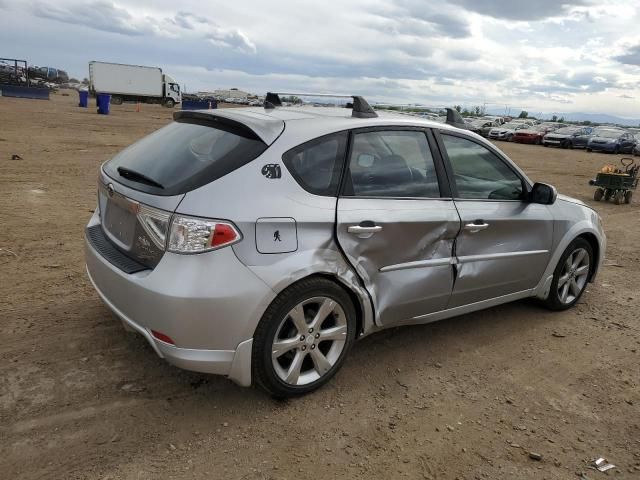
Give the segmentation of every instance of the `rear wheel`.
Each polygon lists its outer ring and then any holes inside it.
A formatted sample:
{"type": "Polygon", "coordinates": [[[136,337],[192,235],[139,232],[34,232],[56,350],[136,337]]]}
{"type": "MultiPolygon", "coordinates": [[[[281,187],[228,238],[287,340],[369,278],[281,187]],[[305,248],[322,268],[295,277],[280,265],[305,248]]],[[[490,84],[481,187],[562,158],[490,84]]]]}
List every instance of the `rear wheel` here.
{"type": "Polygon", "coordinates": [[[604,194],[604,190],[601,188],[597,188],[594,194],[594,199],[595,201],[599,201],[603,198],[604,194]]]}
{"type": "Polygon", "coordinates": [[[567,148],[569,149],[573,149],[574,147],[573,142],[569,141],[568,143],[567,141],[567,148]]]}
{"type": "Polygon", "coordinates": [[[121,96],[115,95],[111,97],[111,104],[116,105],[120,105],[123,103],[123,99],[121,96]]]}
{"type": "Polygon", "coordinates": [[[538,139],[537,137],[534,143],[536,144],[534,145],[539,145],[541,144],[541,140],[538,136],[538,139]]]}
{"type": "Polygon", "coordinates": [[[617,206],[618,205],[622,204],[625,200],[625,195],[623,191],[617,191],[615,194],[614,198],[614,202],[617,206]]]}
{"type": "Polygon", "coordinates": [[[592,149],[590,148],[586,148],[586,151],[589,153],[593,152],[592,151],[592,149]]]}
{"type": "Polygon", "coordinates": [[[614,154],[616,155],[620,153],[620,149],[618,145],[616,145],[613,151],[614,154]]]}
{"type": "Polygon", "coordinates": [[[281,293],[267,309],[256,329],[253,346],[252,359],[253,377],[258,385],[275,397],[284,398],[308,393],[320,387],[330,380],[341,366],[355,338],[356,322],[356,310],[348,294],[334,282],[323,278],[310,278],[293,285],[281,293]]]}
{"type": "Polygon", "coordinates": [[[627,191],[625,195],[625,202],[626,204],[630,204],[632,199],[632,196],[633,192],[631,191],[627,191]]]}
{"type": "Polygon", "coordinates": [[[545,305],[552,310],[564,310],[570,308],[580,299],[587,285],[593,263],[593,251],[591,245],[584,238],[577,238],[569,245],[563,254],[555,270],[549,295],[545,301],[545,305]]]}
{"type": "Polygon", "coordinates": [[[612,195],[612,191],[608,189],[606,189],[604,193],[604,199],[605,201],[609,201],[612,195]]]}
{"type": "Polygon", "coordinates": [[[512,142],[514,141],[513,136],[514,135],[510,134],[506,137],[506,139],[508,142],[512,142]]]}

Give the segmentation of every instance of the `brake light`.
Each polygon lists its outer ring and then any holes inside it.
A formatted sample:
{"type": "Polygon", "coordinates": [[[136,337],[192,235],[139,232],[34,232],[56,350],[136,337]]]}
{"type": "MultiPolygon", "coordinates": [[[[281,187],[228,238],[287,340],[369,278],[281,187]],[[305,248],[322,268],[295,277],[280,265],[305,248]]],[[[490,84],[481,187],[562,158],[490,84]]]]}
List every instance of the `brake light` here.
{"type": "Polygon", "coordinates": [[[217,220],[192,217],[188,217],[180,215],[174,215],[171,224],[168,246],[168,250],[172,252],[185,254],[192,253],[200,253],[224,247],[236,243],[242,239],[241,234],[234,225],[228,222],[217,220]]]}
{"type": "Polygon", "coordinates": [[[226,245],[234,242],[238,238],[238,234],[234,228],[231,225],[223,223],[217,223],[214,229],[211,239],[211,247],[218,247],[226,245]]]}
{"type": "Polygon", "coordinates": [[[152,335],[157,339],[163,342],[173,345],[175,345],[175,342],[167,335],[161,332],[155,331],[156,330],[151,330],[152,335]]]}

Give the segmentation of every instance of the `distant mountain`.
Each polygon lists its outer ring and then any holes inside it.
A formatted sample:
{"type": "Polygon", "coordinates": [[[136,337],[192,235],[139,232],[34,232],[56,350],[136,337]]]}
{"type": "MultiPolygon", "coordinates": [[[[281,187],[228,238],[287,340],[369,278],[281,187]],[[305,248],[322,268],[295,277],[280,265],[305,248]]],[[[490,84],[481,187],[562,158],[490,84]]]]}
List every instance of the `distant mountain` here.
{"type": "MultiPolygon", "coordinates": [[[[640,118],[633,119],[618,117],[613,115],[578,112],[552,113],[536,112],[529,112],[529,116],[544,119],[551,119],[555,115],[559,118],[564,117],[565,121],[573,121],[577,122],[588,121],[595,123],[608,123],[629,126],[640,126],[640,118]]],[[[493,114],[500,115],[504,115],[504,109],[497,109],[490,112],[493,114]]],[[[512,114],[517,116],[519,112],[512,112],[512,114]]]]}

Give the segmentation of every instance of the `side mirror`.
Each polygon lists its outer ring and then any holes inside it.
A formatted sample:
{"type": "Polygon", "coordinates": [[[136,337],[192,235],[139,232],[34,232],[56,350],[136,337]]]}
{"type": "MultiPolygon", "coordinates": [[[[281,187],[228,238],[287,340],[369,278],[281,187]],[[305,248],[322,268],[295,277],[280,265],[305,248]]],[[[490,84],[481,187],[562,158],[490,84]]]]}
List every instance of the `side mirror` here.
{"type": "Polygon", "coordinates": [[[535,183],[533,186],[531,191],[528,196],[528,201],[531,203],[541,204],[546,205],[550,205],[555,203],[557,196],[557,192],[556,188],[550,185],[543,183],[535,183]]]}

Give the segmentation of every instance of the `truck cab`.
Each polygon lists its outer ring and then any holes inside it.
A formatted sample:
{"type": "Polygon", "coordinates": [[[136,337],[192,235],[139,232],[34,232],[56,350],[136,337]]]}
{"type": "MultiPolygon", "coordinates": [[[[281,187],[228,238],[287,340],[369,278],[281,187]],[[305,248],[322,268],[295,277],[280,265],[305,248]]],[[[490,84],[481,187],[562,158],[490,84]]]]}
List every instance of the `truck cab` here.
{"type": "Polygon", "coordinates": [[[178,104],[182,102],[181,90],[179,85],[173,78],[168,75],[164,74],[163,76],[164,82],[164,105],[168,107],[172,107],[176,104],[178,104]]]}

